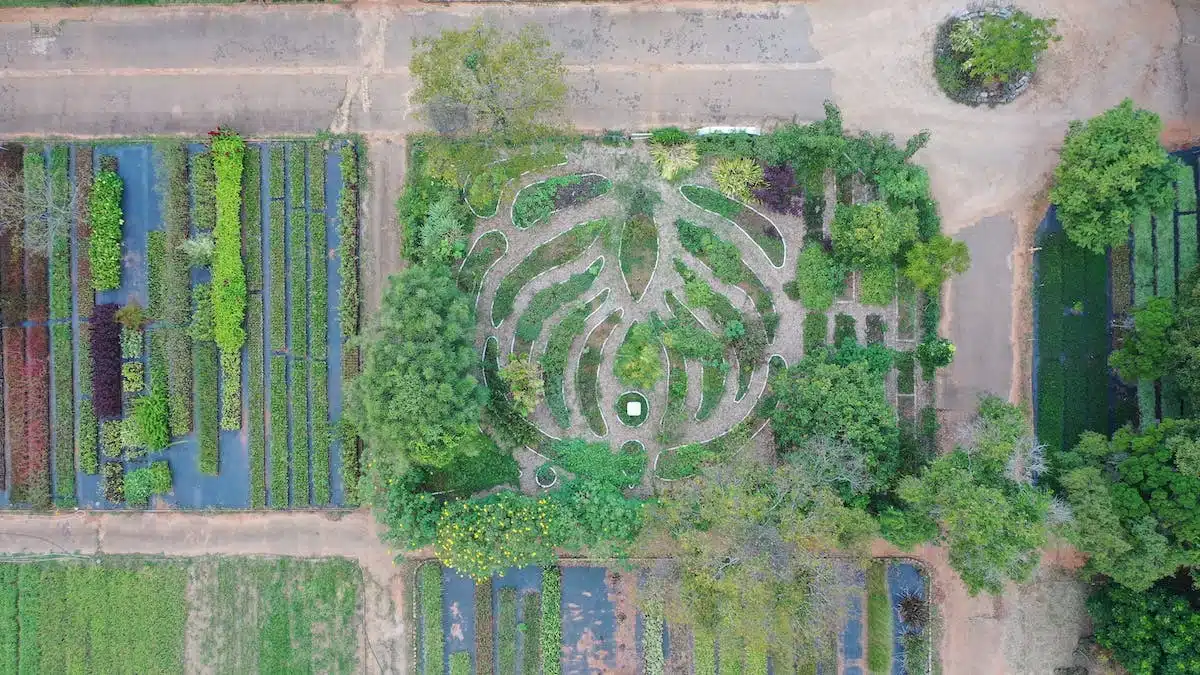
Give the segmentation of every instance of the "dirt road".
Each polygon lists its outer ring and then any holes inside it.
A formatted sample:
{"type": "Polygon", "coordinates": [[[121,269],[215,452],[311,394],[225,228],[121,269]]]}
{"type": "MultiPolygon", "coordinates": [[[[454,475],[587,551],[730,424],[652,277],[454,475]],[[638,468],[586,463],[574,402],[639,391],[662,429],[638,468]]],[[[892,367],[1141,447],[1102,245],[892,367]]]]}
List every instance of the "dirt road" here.
{"type": "Polygon", "coordinates": [[[135,513],[39,515],[7,513],[0,517],[0,555],[71,553],[118,555],[136,554],[193,557],[216,555],[259,555],[305,557],[344,557],[357,560],[364,573],[364,618],[369,651],[361,660],[368,673],[406,674],[410,647],[404,615],[404,579],[391,554],[380,540],[374,520],[365,510],[338,516],[316,513],[266,513],[244,514],[181,513],[135,513]]]}

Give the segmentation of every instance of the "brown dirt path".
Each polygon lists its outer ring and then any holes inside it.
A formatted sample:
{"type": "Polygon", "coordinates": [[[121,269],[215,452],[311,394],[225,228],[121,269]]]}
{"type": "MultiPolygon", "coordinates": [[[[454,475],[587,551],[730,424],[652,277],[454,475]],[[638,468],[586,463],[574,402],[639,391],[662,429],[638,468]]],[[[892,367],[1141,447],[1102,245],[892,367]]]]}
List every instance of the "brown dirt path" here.
{"type": "Polygon", "coordinates": [[[394,562],[393,555],[380,540],[374,518],[364,510],[346,514],[329,514],[312,512],[235,514],[189,513],[76,513],[49,515],[6,513],[0,520],[0,555],[76,552],[88,555],[120,555],[129,554],[198,557],[218,555],[313,557],[347,557],[358,561],[364,573],[364,612],[366,641],[361,659],[365,673],[407,673],[408,633],[403,611],[406,601],[402,571],[394,562]]]}

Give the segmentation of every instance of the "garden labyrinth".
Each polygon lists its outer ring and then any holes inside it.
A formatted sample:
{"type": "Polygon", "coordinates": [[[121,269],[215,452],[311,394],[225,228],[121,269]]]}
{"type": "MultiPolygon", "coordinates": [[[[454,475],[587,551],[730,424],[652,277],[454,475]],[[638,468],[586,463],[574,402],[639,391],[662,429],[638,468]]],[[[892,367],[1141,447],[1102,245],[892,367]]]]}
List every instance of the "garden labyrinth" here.
{"type": "MultiPolygon", "coordinates": [[[[869,308],[858,301],[858,278],[853,276],[834,305],[835,321],[822,312],[809,313],[785,292],[796,273],[796,255],[808,241],[827,241],[831,216],[809,208],[808,228],[799,208],[783,214],[728,199],[717,192],[707,167],[676,184],[658,177],[646,145],[612,146],[587,143],[565,155],[519,158],[523,168],[542,162],[502,188],[491,202],[467,199],[479,219],[474,240],[457,276],[464,291],[475,293],[479,348],[490,387],[500,369],[522,358],[541,365],[544,396],[530,415],[543,440],[534,451],[545,456],[552,438],[606,438],[613,446],[635,451],[634,442],[646,448],[657,476],[668,479],[689,474],[727,438],[756,435],[768,421],[771,375],[798,361],[805,351],[848,338],[911,350],[916,344],[917,295],[904,287],[888,306],[869,308]]],[[[911,363],[898,359],[896,372],[888,377],[888,394],[906,418],[913,420],[920,403],[911,363]]],[[[827,202],[870,195],[863,186],[835,181],[831,171],[826,181],[827,202]]],[[[554,479],[539,472],[539,484],[554,479]]]]}

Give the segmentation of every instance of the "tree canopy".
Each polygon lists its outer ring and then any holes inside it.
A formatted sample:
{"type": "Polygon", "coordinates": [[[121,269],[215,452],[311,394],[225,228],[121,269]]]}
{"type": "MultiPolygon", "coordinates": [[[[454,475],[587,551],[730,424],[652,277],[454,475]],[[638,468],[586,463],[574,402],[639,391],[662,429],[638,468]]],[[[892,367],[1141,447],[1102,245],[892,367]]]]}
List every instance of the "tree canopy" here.
{"type": "Polygon", "coordinates": [[[1132,316],[1134,329],[1120,348],[1109,355],[1109,364],[1125,382],[1134,383],[1141,378],[1153,380],[1162,377],[1171,361],[1169,334],[1174,324],[1173,302],[1168,298],[1152,298],[1134,311],[1132,316]]]}
{"type": "Polygon", "coordinates": [[[1176,164],[1158,142],[1162,127],[1159,116],[1151,111],[1135,109],[1130,99],[1125,99],[1121,104],[1085,122],[1072,121],[1061,152],[1061,160],[1055,171],[1055,184],[1050,193],[1050,200],[1057,208],[1057,216],[1070,240],[1083,248],[1098,253],[1126,242],[1131,222],[1138,211],[1154,211],[1171,205],[1174,198],[1173,183],[1176,173],[1176,164]]]}
{"type": "Polygon", "coordinates": [[[890,485],[898,460],[899,434],[893,410],[886,399],[882,374],[872,371],[867,361],[857,360],[841,363],[830,361],[823,355],[806,358],[790,368],[771,384],[778,402],[770,421],[781,453],[804,447],[813,438],[825,438],[843,442],[864,454],[868,471],[876,485],[890,485]]]}
{"type": "Polygon", "coordinates": [[[1192,468],[1200,441],[1200,421],[1169,419],[1138,432],[1129,427],[1117,431],[1111,440],[1092,432],[1085,433],[1073,450],[1059,456],[1061,481],[1075,516],[1070,533],[1073,542],[1090,556],[1089,567],[1136,591],[1148,590],[1157,580],[1174,575],[1180,567],[1200,565],[1200,473],[1182,470],[1180,465],[1192,468]]]}
{"type": "Polygon", "coordinates": [[[369,465],[380,463],[400,475],[410,463],[435,468],[444,467],[461,454],[476,454],[485,441],[479,429],[480,412],[488,393],[476,377],[478,357],[474,347],[475,323],[471,300],[457,287],[447,267],[415,265],[392,277],[376,319],[363,335],[363,370],[348,388],[345,414],[365,442],[369,465]]]}
{"type": "Polygon", "coordinates": [[[1136,591],[1111,583],[1101,586],[1088,600],[1088,610],[1092,617],[1097,644],[1112,651],[1117,660],[1133,675],[1157,675],[1163,673],[1200,673],[1200,595],[1191,586],[1191,580],[1184,576],[1146,591],[1136,591]]]}
{"type": "Polygon", "coordinates": [[[838,205],[830,231],[835,253],[849,262],[862,266],[868,266],[889,263],[905,248],[918,239],[918,222],[916,210],[906,207],[894,209],[885,202],[876,201],[860,205],[838,205]]]}
{"type": "Polygon", "coordinates": [[[505,33],[478,20],[466,30],[445,30],[437,36],[415,40],[410,70],[417,83],[413,96],[416,103],[427,106],[427,114],[436,130],[445,133],[471,130],[498,132],[510,138],[531,136],[539,125],[559,117],[564,109],[567,90],[561,53],[552,51],[540,25],[527,24],[514,34],[505,33]]]}

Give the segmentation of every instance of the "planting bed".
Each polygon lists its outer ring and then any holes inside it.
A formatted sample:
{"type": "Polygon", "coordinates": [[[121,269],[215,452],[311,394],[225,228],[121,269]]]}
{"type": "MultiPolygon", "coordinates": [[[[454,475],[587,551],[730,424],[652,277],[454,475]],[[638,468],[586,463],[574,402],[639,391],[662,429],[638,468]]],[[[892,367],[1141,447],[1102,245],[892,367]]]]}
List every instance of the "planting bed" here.
{"type": "MultiPolygon", "coordinates": [[[[460,288],[477,295],[478,349],[491,345],[484,370],[502,367],[512,355],[527,355],[542,366],[545,395],[528,419],[507,423],[524,431],[514,444],[538,450],[543,456],[516,457],[531,470],[545,462],[547,439],[572,437],[605,438],[615,450],[631,440],[641,442],[653,462],[659,453],[689,444],[702,444],[699,455],[713,457],[706,444],[723,439],[732,428],[760,430],[769,410],[755,412],[769,378],[771,354],[778,353],[782,363],[797,363],[805,353],[845,339],[879,342],[904,351],[916,348],[918,326],[927,323],[919,297],[908,287],[886,306],[868,312],[854,282],[826,309],[806,320],[807,308],[781,291],[795,278],[785,251],[799,251],[805,240],[805,223],[799,208],[765,216],[712,190],[707,167],[700,170],[683,189],[642,169],[653,163],[646,145],[610,146],[585,141],[554,163],[528,167],[526,174],[510,174],[495,209],[480,209],[466,255],[456,270],[460,288]],[[658,359],[642,348],[637,364],[616,367],[626,333],[634,325],[652,326],[658,359]],[[617,399],[633,389],[646,398],[646,420],[618,424],[625,411],[617,399]],[[625,384],[632,367],[637,384],[625,384]]],[[[906,384],[902,406],[906,420],[932,404],[932,386],[923,379],[906,384]]],[[[696,452],[689,450],[682,465],[694,467],[696,452]]],[[[889,385],[889,397],[898,402],[895,386],[889,385]]],[[[412,166],[425,166],[419,154],[412,166]]],[[[412,143],[420,154],[425,143],[412,143]]]]}
{"type": "MultiPolygon", "coordinates": [[[[668,664],[667,672],[678,672],[676,663],[687,663],[690,650],[694,673],[719,672],[711,667],[721,663],[720,672],[794,672],[712,632],[687,628],[678,637],[653,606],[638,606],[637,593],[643,570],[569,564],[548,568],[530,567],[512,568],[483,582],[475,582],[431,561],[417,568],[414,577],[416,592],[410,606],[413,613],[415,673],[441,675],[449,670],[456,658],[470,664],[467,672],[515,675],[660,672],[664,663],[668,664]],[[480,655],[490,656],[491,664],[481,662],[480,655]]],[[[902,562],[886,572],[887,578],[895,577],[891,590],[895,597],[911,584],[911,577],[924,583],[917,570],[902,562]]],[[[837,675],[837,655],[832,648],[815,665],[818,675],[837,675]]],[[[861,615],[850,615],[842,635],[861,634],[861,615]]],[[[848,668],[862,661],[847,647],[843,652],[848,668]]],[[[884,586],[884,610],[894,611],[884,586]]]]}
{"type": "Polygon", "coordinates": [[[341,346],[358,329],[357,212],[357,148],[350,140],[250,142],[227,136],[224,141],[8,145],[0,161],[17,164],[26,186],[27,240],[47,239],[46,249],[13,247],[11,237],[0,243],[6,277],[3,288],[6,458],[0,466],[13,466],[12,476],[0,476],[0,506],[123,508],[118,496],[156,508],[291,508],[354,503],[358,448],[337,438],[343,380],[357,368],[356,353],[341,346]],[[212,288],[237,288],[244,278],[246,294],[213,293],[212,288]],[[233,143],[234,151],[221,150],[214,164],[213,142],[233,143]]]}
{"type": "Polygon", "coordinates": [[[118,558],[65,561],[50,560],[0,564],[0,673],[177,673],[187,671],[230,672],[300,672],[361,673],[362,573],[356,563],[340,559],[312,560],[218,558],[193,560],[118,558]]]}
{"type": "Polygon", "coordinates": [[[1107,366],[1108,354],[1122,343],[1128,331],[1122,327],[1133,308],[1154,297],[1174,298],[1179,283],[1197,263],[1197,149],[1176,153],[1186,168],[1177,184],[1177,198],[1174,208],[1158,213],[1140,213],[1132,220],[1129,245],[1112,249],[1107,256],[1091,254],[1068,242],[1052,208],[1039,227],[1035,258],[1034,343],[1035,422],[1039,439],[1052,447],[1073,447],[1081,432],[1091,430],[1107,434],[1130,421],[1146,422],[1181,414],[1183,401],[1172,380],[1123,382],[1107,366]]]}

